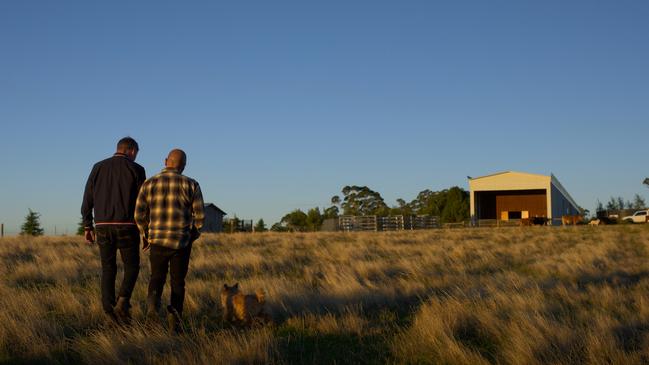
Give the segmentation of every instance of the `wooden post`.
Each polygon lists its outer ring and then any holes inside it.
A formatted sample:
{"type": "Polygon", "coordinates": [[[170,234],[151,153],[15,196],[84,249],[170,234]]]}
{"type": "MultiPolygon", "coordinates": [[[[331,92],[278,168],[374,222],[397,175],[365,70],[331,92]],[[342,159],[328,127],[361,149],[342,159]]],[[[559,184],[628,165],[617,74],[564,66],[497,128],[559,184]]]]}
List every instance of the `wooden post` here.
{"type": "Polygon", "coordinates": [[[0,226],[0,238],[4,237],[4,223],[1,223],[0,226]]]}

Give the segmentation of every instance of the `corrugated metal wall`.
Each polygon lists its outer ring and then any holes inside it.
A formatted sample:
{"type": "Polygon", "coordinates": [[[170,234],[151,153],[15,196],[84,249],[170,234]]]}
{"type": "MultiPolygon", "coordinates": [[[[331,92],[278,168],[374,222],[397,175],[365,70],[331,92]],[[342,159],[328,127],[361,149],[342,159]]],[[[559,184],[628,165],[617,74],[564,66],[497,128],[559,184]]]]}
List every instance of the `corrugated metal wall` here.
{"type": "Polygon", "coordinates": [[[202,231],[205,232],[223,232],[223,215],[216,209],[208,205],[204,211],[205,215],[204,225],[202,231]]]}
{"type": "Polygon", "coordinates": [[[552,212],[553,220],[560,222],[562,216],[569,215],[576,215],[581,214],[572,205],[560,191],[553,185],[552,186],[551,198],[552,202],[552,212]]]}

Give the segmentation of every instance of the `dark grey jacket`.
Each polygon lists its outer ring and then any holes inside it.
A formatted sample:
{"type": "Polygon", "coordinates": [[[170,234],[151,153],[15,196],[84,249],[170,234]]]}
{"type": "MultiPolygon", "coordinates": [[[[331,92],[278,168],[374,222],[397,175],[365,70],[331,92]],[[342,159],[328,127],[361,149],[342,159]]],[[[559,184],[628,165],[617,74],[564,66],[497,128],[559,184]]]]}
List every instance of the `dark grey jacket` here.
{"type": "Polygon", "coordinates": [[[134,211],[139,189],[146,179],[145,172],[143,167],[127,158],[125,154],[117,153],[111,157],[95,164],[88,178],[85,189],[81,211],[84,226],[88,228],[93,226],[93,208],[95,224],[134,224],[134,211]]]}

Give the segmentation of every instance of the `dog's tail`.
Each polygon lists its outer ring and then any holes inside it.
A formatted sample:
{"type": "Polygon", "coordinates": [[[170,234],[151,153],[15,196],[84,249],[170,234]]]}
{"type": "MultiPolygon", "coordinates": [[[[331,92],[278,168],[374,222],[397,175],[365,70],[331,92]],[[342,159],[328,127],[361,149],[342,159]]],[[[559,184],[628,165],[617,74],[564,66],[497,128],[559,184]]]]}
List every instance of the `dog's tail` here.
{"type": "Polygon", "coordinates": [[[265,291],[262,289],[257,289],[255,292],[255,293],[257,300],[260,304],[264,304],[265,302],[265,291]]]}

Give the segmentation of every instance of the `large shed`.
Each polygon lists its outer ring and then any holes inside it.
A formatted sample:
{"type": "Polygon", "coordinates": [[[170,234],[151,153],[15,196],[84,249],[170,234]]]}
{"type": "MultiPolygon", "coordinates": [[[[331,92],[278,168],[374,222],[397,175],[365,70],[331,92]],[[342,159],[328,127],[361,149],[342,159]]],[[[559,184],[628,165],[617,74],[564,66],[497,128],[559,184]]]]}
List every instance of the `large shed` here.
{"type": "Polygon", "coordinates": [[[470,199],[470,212],[472,220],[478,222],[486,220],[506,221],[516,219],[541,217],[546,218],[550,224],[561,224],[561,217],[567,215],[580,215],[579,207],[554,175],[543,175],[509,171],[474,178],[469,177],[470,199]]]}

